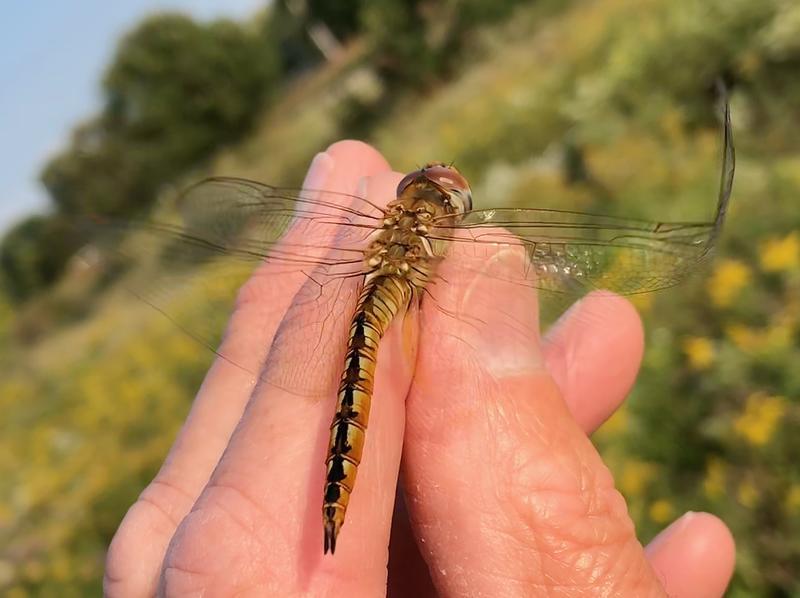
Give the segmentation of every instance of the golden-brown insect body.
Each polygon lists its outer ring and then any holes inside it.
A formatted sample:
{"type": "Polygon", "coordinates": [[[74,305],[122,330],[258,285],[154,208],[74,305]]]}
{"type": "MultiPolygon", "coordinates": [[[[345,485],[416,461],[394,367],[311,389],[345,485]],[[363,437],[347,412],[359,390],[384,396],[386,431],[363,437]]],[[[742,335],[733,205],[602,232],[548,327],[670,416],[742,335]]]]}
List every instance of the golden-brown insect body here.
{"type": "Polygon", "coordinates": [[[399,185],[397,198],[387,205],[383,226],[365,252],[365,280],[350,327],[344,369],[337,396],[338,404],[331,428],[323,506],[324,552],[335,552],[336,543],[356,481],[357,469],[362,457],[373,390],[378,347],[381,339],[395,317],[404,313],[413,301],[419,301],[422,290],[433,275],[439,258],[435,246],[426,236],[432,221],[450,216],[457,217],[472,206],[469,187],[463,178],[454,168],[436,163],[407,175],[399,185]]]}

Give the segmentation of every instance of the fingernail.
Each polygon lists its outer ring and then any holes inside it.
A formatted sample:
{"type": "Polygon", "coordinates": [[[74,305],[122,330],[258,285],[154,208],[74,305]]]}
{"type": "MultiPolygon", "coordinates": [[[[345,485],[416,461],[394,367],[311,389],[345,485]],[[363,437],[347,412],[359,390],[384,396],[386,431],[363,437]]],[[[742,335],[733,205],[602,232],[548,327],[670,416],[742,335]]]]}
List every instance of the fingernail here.
{"type": "Polygon", "coordinates": [[[674,537],[684,531],[687,527],[691,525],[698,513],[689,511],[676,520],[652,539],[645,549],[645,552],[649,554],[658,551],[674,537]]]}
{"type": "Polygon", "coordinates": [[[539,344],[538,321],[538,306],[536,292],[527,278],[528,271],[526,258],[521,248],[509,248],[500,250],[485,261],[481,269],[467,288],[462,309],[467,314],[466,327],[475,330],[474,338],[469,342],[481,352],[482,366],[496,377],[501,378],[530,373],[544,366],[539,344]]]}
{"type": "Polygon", "coordinates": [[[565,326],[581,308],[583,301],[582,297],[576,301],[558,317],[556,321],[550,325],[545,334],[545,342],[557,336],[563,326],[565,326]]]}
{"type": "Polygon", "coordinates": [[[316,190],[325,188],[325,183],[332,172],[334,167],[334,160],[327,152],[320,152],[315,156],[310,165],[303,183],[303,189],[316,190]]]}

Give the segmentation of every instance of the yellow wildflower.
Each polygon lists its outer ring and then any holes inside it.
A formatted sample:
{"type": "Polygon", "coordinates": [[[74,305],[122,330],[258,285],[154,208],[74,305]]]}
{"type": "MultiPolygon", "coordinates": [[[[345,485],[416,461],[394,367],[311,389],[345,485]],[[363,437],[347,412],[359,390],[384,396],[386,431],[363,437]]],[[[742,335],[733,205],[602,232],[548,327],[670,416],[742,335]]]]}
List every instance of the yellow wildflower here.
{"type": "Polygon", "coordinates": [[[785,322],[777,321],[766,330],[765,339],[766,346],[772,351],[789,349],[793,343],[793,329],[785,322]]]}
{"type": "Polygon", "coordinates": [[[797,514],[800,510],[800,483],[793,483],[788,490],[785,500],[785,509],[791,514],[797,514]]]}
{"type": "Polygon", "coordinates": [[[717,498],[721,496],[726,492],[727,464],[718,458],[712,458],[708,460],[706,467],[706,476],[703,483],[704,492],[708,498],[717,498]]]}
{"type": "Polygon", "coordinates": [[[9,504],[5,503],[0,503],[0,526],[8,526],[12,520],[14,516],[13,510],[9,504]]]}
{"type": "Polygon", "coordinates": [[[23,570],[25,577],[32,582],[38,582],[45,578],[46,573],[46,569],[43,563],[38,560],[32,560],[25,563],[23,570]]]}
{"type": "Polygon", "coordinates": [[[733,259],[727,259],[720,262],[717,266],[708,283],[708,291],[712,301],[717,307],[725,307],[730,305],[742,289],[750,282],[752,275],[750,268],[741,261],[733,259]]]}
{"type": "Polygon", "coordinates": [[[732,324],[726,327],[726,333],[736,347],[745,352],[753,352],[765,350],[780,351],[788,348],[792,345],[794,321],[792,317],[773,317],[769,327],[761,329],[756,329],[740,324],[732,324]]]}
{"type": "Polygon", "coordinates": [[[656,293],[640,293],[632,295],[628,297],[640,313],[647,313],[651,310],[656,293]]]}
{"type": "Polygon", "coordinates": [[[740,483],[737,490],[737,501],[743,506],[747,508],[752,508],[756,506],[759,495],[758,489],[753,482],[749,480],[745,480],[740,483]]]}
{"type": "Polygon", "coordinates": [[[657,472],[656,467],[651,463],[643,461],[629,460],[624,463],[618,481],[620,490],[626,497],[641,494],[646,487],[655,476],[657,472]]]}
{"type": "Polygon", "coordinates": [[[651,504],[649,510],[649,517],[655,522],[661,524],[668,522],[673,518],[674,508],[672,504],[667,499],[659,499],[651,504]]]}
{"type": "Polygon", "coordinates": [[[762,343],[758,333],[750,327],[740,324],[731,324],[726,327],[726,334],[737,348],[745,352],[751,352],[757,349],[762,343]]]}
{"type": "Polygon", "coordinates": [[[72,576],[72,565],[68,556],[60,553],[54,557],[50,564],[50,575],[55,581],[64,582],[70,580],[72,576]]]}
{"type": "Polygon", "coordinates": [[[12,562],[8,560],[0,560],[0,583],[5,586],[12,582],[15,577],[15,570],[14,566],[12,562]]]}
{"type": "Polygon", "coordinates": [[[786,402],[783,397],[775,396],[768,396],[764,393],[756,392],[747,399],[744,412],[734,421],[734,428],[735,432],[753,446],[763,446],[770,440],[779,421],[786,411],[786,402]]]}
{"type": "Polygon", "coordinates": [[[768,240],[761,245],[759,251],[761,267],[767,272],[777,272],[795,270],[800,267],[800,237],[797,232],[793,232],[780,239],[777,238],[768,240]]]}
{"type": "Polygon", "coordinates": [[[602,429],[604,433],[610,436],[620,434],[626,431],[629,425],[630,415],[624,406],[619,409],[603,424],[602,429]]]}
{"type": "Polygon", "coordinates": [[[711,340],[705,337],[690,337],[684,340],[683,349],[688,359],[690,367],[695,370],[704,370],[711,366],[714,360],[715,354],[714,345],[711,340]]]}

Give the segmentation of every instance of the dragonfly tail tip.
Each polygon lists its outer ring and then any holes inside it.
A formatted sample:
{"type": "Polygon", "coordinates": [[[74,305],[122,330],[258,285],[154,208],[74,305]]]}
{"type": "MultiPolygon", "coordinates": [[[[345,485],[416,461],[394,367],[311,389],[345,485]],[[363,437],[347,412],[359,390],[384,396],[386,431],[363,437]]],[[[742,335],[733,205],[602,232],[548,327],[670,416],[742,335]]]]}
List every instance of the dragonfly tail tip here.
{"type": "Polygon", "coordinates": [[[328,554],[329,550],[332,555],[335,553],[337,533],[334,521],[326,521],[324,528],[324,554],[328,554]]]}

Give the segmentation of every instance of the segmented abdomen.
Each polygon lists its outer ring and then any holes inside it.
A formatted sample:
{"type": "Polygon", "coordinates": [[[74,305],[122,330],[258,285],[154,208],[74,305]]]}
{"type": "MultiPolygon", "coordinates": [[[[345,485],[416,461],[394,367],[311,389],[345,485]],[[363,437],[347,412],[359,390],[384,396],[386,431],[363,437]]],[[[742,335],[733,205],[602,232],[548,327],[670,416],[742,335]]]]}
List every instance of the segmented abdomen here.
{"type": "Polygon", "coordinates": [[[377,276],[373,279],[368,278],[360,296],[350,329],[344,371],[338,392],[338,408],[331,425],[331,434],[328,457],[326,461],[327,472],[323,508],[324,536],[324,552],[335,552],[336,539],[343,523],[351,494],[356,480],[357,468],[361,460],[374,384],[374,376],[379,342],[394,317],[408,306],[413,293],[412,284],[403,279],[386,276],[377,276]]]}

